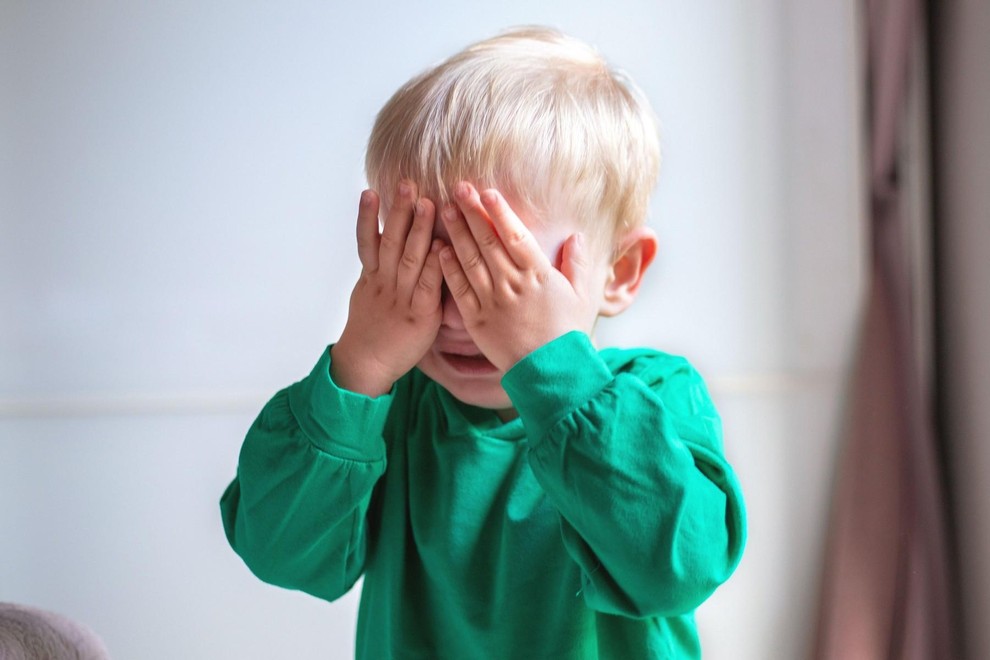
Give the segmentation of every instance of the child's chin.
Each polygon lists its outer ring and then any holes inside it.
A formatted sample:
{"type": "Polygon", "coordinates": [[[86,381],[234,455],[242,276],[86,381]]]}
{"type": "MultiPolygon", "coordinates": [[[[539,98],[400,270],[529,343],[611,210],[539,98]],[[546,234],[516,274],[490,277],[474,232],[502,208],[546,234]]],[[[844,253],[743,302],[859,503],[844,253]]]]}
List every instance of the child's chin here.
{"type": "Polygon", "coordinates": [[[429,353],[418,365],[421,371],[451,394],[457,400],[468,405],[495,410],[502,410],[512,407],[512,403],[502,387],[502,374],[492,368],[485,368],[481,365],[474,365],[468,362],[467,366],[447,359],[442,356],[429,353]]]}
{"type": "Polygon", "coordinates": [[[493,383],[471,383],[467,384],[457,383],[446,383],[440,382],[454,397],[463,403],[480,408],[499,410],[513,407],[511,401],[497,381],[493,383]]]}
{"type": "Polygon", "coordinates": [[[499,373],[485,374],[479,377],[465,377],[451,371],[450,365],[443,363],[438,359],[425,359],[418,365],[421,371],[449,392],[454,398],[465,404],[481,408],[496,410],[502,410],[512,408],[512,403],[507,394],[501,386],[499,373]]]}

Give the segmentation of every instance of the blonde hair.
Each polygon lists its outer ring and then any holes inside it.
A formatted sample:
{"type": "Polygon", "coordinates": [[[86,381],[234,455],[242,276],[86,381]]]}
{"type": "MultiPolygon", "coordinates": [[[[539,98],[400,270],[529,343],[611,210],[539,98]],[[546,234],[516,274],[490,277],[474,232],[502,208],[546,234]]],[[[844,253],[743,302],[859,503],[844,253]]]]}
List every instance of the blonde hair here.
{"type": "Polygon", "coordinates": [[[645,222],[649,198],[658,176],[660,153],[656,120],[647,99],[627,75],[610,67],[593,47],[553,29],[537,27],[516,28],[470,46],[410,80],[395,93],[378,114],[369,141],[366,157],[367,178],[387,202],[401,178],[416,181],[421,195],[445,204],[450,199],[449,186],[466,179],[480,186],[497,186],[534,212],[569,211],[595,237],[613,241],[645,222]]]}

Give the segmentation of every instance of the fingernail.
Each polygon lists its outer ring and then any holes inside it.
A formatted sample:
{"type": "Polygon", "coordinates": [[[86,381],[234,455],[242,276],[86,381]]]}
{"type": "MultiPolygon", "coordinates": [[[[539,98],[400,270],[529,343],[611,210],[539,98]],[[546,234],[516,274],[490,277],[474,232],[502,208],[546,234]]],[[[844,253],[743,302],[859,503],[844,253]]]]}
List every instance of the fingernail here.
{"type": "Polygon", "coordinates": [[[421,199],[416,201],[415,208],[415,213],[420,216],[425,214],[425,207],[421,199]]]}
{"type": "Polygon", "coordinates": [[[494,190],[487,190],[480,194],[482,203],[486,206],[493,206],[497,201],[497,196],[494,190]]]}
{"type": "Polygon", "coordinates": [[[364,190],[360,196],[360,204],[363,206],[367,206],[370,202],[370,190],[364,190]]]}
{"type": "Polygon", "coordinates": [[[412,192],[411,186],[406,182],[400,182],[398,187],[398,191],[401,196],[406,197],[410,196],[412,192]]]}
{"type": "Polygon", "coordinates": [[[448,206],[443,209],[441,214],[443,219],[446,221],[453,221],[456,217],[456,210],[452,207],[448,206]]]}
{"type": "Polygon", "coordinates": [[[452,257],[452,249],[448,247],[443,247],[440,252],[440,258],[443,260],[450,260],[452,257]]]}
{"type": "Polygon", "coordinates": [[[470,195],[470,190],[468,184],[464,182],[459,182],[455,187],[455,196],[460,199],[467,199],[470,195]]]}

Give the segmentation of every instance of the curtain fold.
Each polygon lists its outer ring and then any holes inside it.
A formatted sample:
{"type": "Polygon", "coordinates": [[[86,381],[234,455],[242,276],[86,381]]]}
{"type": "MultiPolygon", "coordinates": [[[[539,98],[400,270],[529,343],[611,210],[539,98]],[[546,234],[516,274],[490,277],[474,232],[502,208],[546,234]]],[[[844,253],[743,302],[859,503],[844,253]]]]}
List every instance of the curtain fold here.
{"type": "Polygon", "coordinates": [[[948,529],[932,404],[914,348],[913,297],[924,292],[912,291],[912,270],[903,184],[897,168],[903,136],[909,74],[924,24],[920,3],[912,0],[866,0],[862,6],[866,29],[866,93],[869,125],[868,144],[870,265],[869,280],[833,494],[817,632],[812,655],[816,660],[948,659],[957,658],[953,630],[948,529]]]}

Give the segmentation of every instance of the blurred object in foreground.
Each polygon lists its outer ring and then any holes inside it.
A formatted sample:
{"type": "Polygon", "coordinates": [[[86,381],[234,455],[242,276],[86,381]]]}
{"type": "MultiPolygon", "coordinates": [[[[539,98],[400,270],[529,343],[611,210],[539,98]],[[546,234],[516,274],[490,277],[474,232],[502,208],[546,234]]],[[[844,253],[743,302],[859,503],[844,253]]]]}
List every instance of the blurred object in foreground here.
{"type": "Polygon", "coordinates": [[[911,115],[912,101],[925,96],[923,11],[917,0],[866,0],[861,4],[865,27],[865,78],[869,132],[867,139],[869,190],[870,280],[856,364],[849,392],[845,432],[835,479],[818,633],[814,655],[817,660],[930,659],[957,658],[951,556],[941,452],[931,395],[931,318],[930,247],[917,248],[932,234],[927,204],[917,202],[927,197],[927,180],[910,176],[929,159],[924,132],[916,129],[926,118],[911,115]]]}

